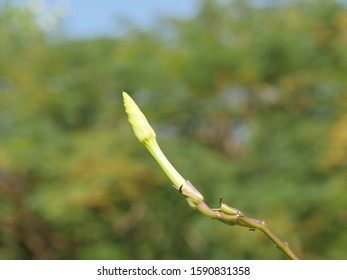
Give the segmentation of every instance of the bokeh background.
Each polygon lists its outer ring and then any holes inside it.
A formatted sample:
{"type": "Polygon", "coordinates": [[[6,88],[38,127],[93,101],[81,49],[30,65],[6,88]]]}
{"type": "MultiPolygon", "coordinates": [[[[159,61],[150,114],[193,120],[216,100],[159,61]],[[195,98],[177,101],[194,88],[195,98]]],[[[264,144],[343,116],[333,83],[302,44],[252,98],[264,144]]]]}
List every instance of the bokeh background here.
{"type": "MultiPolygon", "coordinates": [[[[241,210],[248,216],[265,220],[282,239],[286,240],[300,257],[307,259],[347,259],[347,2],[330,0],[270,1],[195,1],[191,12],[182,16],[164,12],[148,25],[142,25],[125,15],[116,17],[116,27],[78,35],[69,30],[66,10],[55,7],[42,11],[36,2],[20,3],[1,0],[0,5],[0,259],[287,259],[262,233],[237,227],[230,227],[207,218],[192,210],[177,193],[149,154],[135,139],[123,109],[121,93],[124,89],[134,98],[155,128],[159,144],[178,170],[200,190],[211,207],[218,207],[219,195],[228,204],[241,210]]],[[[147,1],[138,1],[134,8],[141,11],[147,1]]],[[[100,16],[97,12],[87,21],[97,21],[100,16]]]]}

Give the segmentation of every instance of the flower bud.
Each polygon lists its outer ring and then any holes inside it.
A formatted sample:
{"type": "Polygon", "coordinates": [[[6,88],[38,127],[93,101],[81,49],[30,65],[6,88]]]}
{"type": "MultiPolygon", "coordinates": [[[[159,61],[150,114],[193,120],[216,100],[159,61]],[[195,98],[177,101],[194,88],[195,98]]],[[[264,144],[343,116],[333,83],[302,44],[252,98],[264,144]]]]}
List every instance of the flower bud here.
{"type": "Polygon", "coordinates": [[[148,141],[157,137],[153,129],[148,122],[146,118],[132,98],[125,92],[122,93],[123,97],[125,110],[128,115],[128,119],[136,136],[140,143],[144,144],[148,141]]]}

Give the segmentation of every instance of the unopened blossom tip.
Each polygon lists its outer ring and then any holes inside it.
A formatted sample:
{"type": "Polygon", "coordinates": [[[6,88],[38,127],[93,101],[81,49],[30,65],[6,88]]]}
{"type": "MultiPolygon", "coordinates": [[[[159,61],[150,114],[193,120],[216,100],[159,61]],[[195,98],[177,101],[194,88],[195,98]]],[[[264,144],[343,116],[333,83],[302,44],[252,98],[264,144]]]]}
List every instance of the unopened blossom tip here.
{"type": "Polygon", "coordinates": [[[143,144],[152,139],[156,138],[156,135],[153,129],[147,120],[145,116],[141,111],[133,99],[125,92],[122,93],[123,97],[124,105],[126,113],[127,113],[129,122],[139,142],[143,144]]]}

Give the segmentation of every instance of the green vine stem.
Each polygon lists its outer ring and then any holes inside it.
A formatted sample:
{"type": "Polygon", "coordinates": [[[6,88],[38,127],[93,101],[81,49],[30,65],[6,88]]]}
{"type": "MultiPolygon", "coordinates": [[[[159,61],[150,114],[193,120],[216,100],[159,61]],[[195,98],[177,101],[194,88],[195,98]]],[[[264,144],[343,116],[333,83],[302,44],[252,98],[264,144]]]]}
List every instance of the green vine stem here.
{"type": "Polygon", "coordinates": [[[210,218],[218,220],[229,225],[236,225],[249,228],[253,231],[257,229],[263,232],[267,237],[273,241],[277,248],[281,250],[288,258],[295,260],[299,259],[296,254],[292,251],[287,242],[282,241],[267,225],[264,220],[257,220],[246,216],[239,210],[229,206],[222,201],[220,197],[220,204],[219,208],[211,208],[204,202],[204,198],[200,192],[187,180],[185,180],[171,164],[161,150],[156,140],[156,135],[153,129],[148,122],[145,116],[131,97],[127,93],[123,92],[123,99],[126,113],[128,114],[128,119],[136,136],[140,143],[146,147],[172,182],[175,188],[187,201],[190,207],[199,211],[204,215],[210,218]]]}

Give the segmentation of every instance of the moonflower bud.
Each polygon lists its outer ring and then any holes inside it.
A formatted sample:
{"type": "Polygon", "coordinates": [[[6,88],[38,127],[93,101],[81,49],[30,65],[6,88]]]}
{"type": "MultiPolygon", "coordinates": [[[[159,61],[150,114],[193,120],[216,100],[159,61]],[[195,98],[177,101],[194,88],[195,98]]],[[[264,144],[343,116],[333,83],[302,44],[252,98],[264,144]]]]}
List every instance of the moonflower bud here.
{"type": "Polygon", "coordinates": [[[148,141],[157,137],[153,129],[148,122],[145,116],[131,97],[125,92],[121,94],[123,95],[124,105],[126,112],[128,115],[128,119],[136,136],[140,143],[144,144],[148,141]]]}
{"type": "Polygon", "coordinates": [[[155,159],[172,182],[174,187],[178,190],[185,180],[177,171],[167,159],[161,150],[156,140],[156,135],[153,129],[148,122],[145,116],[131,97],[127,93],[123,92],[123,98],[124,102],[125,110],[128,116],[129,123],[130,123],[135,134],[140,143],[144,145],[149,151],[155,159]]]}

